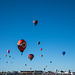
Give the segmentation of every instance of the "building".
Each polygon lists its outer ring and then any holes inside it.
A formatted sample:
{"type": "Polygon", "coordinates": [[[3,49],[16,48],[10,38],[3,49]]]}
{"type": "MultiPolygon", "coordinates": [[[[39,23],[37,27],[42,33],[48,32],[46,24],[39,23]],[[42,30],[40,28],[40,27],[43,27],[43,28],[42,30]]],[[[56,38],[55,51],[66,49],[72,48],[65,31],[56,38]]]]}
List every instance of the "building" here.
{"type": "Polygon", "coordinates": [[[35,71],[20,71],[20,74],[23,75],[33,75],[33,72],[35,71]]]}

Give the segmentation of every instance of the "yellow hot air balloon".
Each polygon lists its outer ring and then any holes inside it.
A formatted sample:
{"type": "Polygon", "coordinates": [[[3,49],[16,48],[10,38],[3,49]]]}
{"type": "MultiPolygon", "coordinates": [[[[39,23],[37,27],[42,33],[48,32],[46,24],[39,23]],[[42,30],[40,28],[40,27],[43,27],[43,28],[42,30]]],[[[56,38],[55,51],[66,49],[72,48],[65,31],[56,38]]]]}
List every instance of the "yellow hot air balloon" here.
{"type": "Polygon", "coordinates": [[[7,57],[7,55],[4,56],[7,57]]]}

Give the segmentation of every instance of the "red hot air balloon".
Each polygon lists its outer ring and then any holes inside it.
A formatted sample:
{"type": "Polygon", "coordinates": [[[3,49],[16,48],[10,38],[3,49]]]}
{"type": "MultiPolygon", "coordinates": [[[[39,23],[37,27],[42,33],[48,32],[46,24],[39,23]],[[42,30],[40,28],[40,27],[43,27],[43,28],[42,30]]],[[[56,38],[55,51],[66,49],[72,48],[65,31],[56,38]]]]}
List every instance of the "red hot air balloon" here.
{"type": "Polygon", "coordinates": [[[29,54],[28,57],[31,61],[34,57],[34,55],[33,54],[29,54]]]}
{"type": "Polygon", "coordinates": [[[32,69],[31,67],[30,70],[32,69]]]}
{"type": "Polygon", "coordinates": [[[10,53],[10,50],[7,50],[7,53],[10,53]]]}
{"type": "Polygon", "coordinates": [[[35,25],[36,26],[38,22],[39,21],[35,20],[33,22],[35,25]]]}
{"type": "Polygon", "coordinates": [[[40,50],[42,51],[42,47],[40,50]]]}
{"type": "Polygon", "coordinates": [[[20,40],[19,40],[17,44],[18,48],[20,51],[20,52],[24,53],[22,52],[26,49],[27,45],[26,41],[22,39],[20,40]]]}
{"type": "Polygon", "coordinates": [[[68,70],[69,73],[72,71],[68,70]]]}

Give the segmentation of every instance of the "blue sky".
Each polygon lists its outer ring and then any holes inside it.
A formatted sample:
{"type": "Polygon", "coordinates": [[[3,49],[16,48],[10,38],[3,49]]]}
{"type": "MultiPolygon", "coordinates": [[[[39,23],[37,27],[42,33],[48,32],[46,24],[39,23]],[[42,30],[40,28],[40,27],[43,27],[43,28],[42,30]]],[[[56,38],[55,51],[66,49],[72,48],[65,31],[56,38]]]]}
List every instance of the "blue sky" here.
{"type": "Polygon", "coordinates": [[[45,71],[51,70],[49,71],[55,71],[55,69],[68,71],[70,69],[71,71],[75,71],[75,34],[75,1],[73,0],[0,0],[0,43],[0,59],[1,57],[0,64],[0,71],[12,71],[17,70],[15,71],[26,70],[30,70],[31,67],[33,71],[34,70],[43,70],[47,64],[47,67],[45,71]],[[27,43],[27,47],[22,55],[17,47],[17,43],[20,39],[24,39],[27,43]],[[32,53],[33,55],[34,53],[34,57],[32,61],[31,62],[28,58],[28,55],[32,53]],[[35,26],[33,23],[33,20],[38,20],[38,23],[36,27],[35,26]],[[65,56],[62,55],[62,51],[64,51],[66,52],[65,56]],[[10,54],[7,53],[8,48],[10,50],[10,54]],[[37,45],[37,42],[40,41],[40,45],[37,45]],[[42,52],[41,50],[40,52],[40,48],[43,48],[42,52]],[[8,57],[4,57],[5,53],[7,56],[8,57]],[[40,57],[41,54],[43,54],[43,57],[40,57]],[[9,55],[11,55],[11,58],[9,58],[9,55]],[[12,58],[13,56],[14,58],[14,59],[12,58]],[[5,62],[8,61],[8,63],[5,62]],[[52,61],[52,63],[49,62],[52,61]],[[27,64],[27,66],[24,65],[27,64]],[[10,62],[12,61],[13,63],[10,62]]]}

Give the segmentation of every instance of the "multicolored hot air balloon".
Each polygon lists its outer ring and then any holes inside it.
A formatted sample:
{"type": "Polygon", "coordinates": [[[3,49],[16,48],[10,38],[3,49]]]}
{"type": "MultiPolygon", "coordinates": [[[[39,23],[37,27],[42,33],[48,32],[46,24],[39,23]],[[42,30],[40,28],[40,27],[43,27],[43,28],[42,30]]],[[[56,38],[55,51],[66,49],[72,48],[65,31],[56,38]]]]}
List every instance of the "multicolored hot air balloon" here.
{"type": "Polygon", "coordinates": [[[25,40],[21,39],[22,40],[19,40],[17,44],[18,48],[20,51],[21,52],[23,53],[27,46],[27,44],[25,40]]]}
{"type": "Polygon", "coordinates": [[[33,54],[29,54],[28,57],[31,61],[34,57],[34,55],[33,54]]]}
{"type": "Polygon", "coordinates": [[[42,47],[40,50],[42,51],[42,47]]]}
{"type": "Polygon", "coordinates": [[[65,55],[65,51],[62,51],[62,54],[65,55]]]}
{"type": "Polygon", "coordinates": [[[10,53],[10,50],[7,50],[7,53],[10,53]]]}
{"type": "Polygon", "coordinates": [[[39,21],[35,20],[33,22],[35,25],[36,26],[38,22],[39,21]]]}

